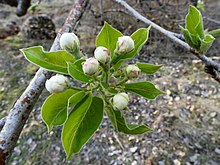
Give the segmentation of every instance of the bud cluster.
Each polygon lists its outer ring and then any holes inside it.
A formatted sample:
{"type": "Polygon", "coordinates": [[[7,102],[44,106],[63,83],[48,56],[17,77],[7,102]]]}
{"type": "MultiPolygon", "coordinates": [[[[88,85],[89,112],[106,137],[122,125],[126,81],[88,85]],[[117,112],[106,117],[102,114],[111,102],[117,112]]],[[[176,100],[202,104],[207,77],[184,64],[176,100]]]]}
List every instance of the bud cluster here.
{"type": "MultiPolygon", "coordinates": [[[[111,55],[110,50],[103,46],[99,46],[95,49],[94,53],[94,57],[87,58],[82,64],[82,69],[85,75],[93,75],[99,71],[99,66],[101,65],[102,67],[109,66],[111,61],[111,55]]],[[[61,48],[71,53],[75,53],[79,52],[80,47],[80,43],[78,37],[73,33],[63,33],[60,39],[60,44],[61,48]]],[[[45,85],[47,90],[51,93],[58,93],[63,91],[67,88],[69,83],[67,78],[61,75],[56,75],[47,80],[45,85]]],[[[130,52],[135,48],[133,39],[129,36],[121,36],[123,37],[119,37],[116,45],[115,54],[116,56],[120,56],[130,52]]],[[[112,105],[114,109],[118,110],[122,110],[126,108],[128,104],[129,100],[129,98],[127,94],[123,92],[117,94],[112,97],[112,105]]],[[[137,78],[140,71],[140,69],[135,65],[128,65],[126,68],[126,74],[123,75],[127,77],[128,78],[137,78]]]]}

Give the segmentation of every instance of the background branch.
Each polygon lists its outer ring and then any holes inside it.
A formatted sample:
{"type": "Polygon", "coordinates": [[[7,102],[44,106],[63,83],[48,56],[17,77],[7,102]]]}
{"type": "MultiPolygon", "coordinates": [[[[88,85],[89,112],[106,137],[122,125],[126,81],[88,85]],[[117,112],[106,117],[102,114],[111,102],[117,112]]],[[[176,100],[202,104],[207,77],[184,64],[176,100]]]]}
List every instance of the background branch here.
{"type": "MultiPolygon", "coordinates": [[[[37,71],[37,72],[35,76],[28,86],[24,92],[16,102],[10,112],[1,131],[0,136],[0,164],[2,165],[6,164],[8,160],[10,157],[11,153],[15,146],[21,132],[29,116],[29,115],[38,99],[41,93],[44,88],[45,81],[49,78],[50,78],[52,74],[53,73],[48,71],[41,68],[37,71]]],[[[88,0],[76,0],[63,26],[57,36],[50,50],[51,51],[56,51],[60,49],[59,43],[59,39],[62,33],[67,32],[73,31],[74,28],[77,23],[81,17],[85,9],[88,2],[88,0]]]]}
{"type": "MultiPolygon", "coordinates": [[[[132,15],[139,20],[147,24],[153,26],[151,27],[157,30],[169,38],[174,42],[178,44],[193,54],[197,57],[207,66],[212,68],[218,72],[220,71],[220,64],[216,62],[204,55],[200,55],[185,42],[181,40],[182,36],[178,34],[171,32],[161,27],[155,23],[151,21],[145,17],[143,16],[128,4],[123,0],[112,0],[115,2],[121,5],[129,11],[131,15],[132,15]]],[[[218,74],[210,74],[213,72],[205,72],[211,75],[216,81],[220,82],[220,78],[218,74]]]]}
{"type": "Polygon", "coordinates": [[[31,0],[0,0],[0,3],[7,4],[11,6],[13,6],[17,7],[17,9],[16,13],[18,16],[22,16],[26,14],[28,9],[29,8],[31,4],[31,0]]]}
{"type": "Polygon", "coordinates": [[[2,129],[5,124],[6,118],[7,117],[2,117],[4,118],[0,119],[0,131],[2,129]]]}

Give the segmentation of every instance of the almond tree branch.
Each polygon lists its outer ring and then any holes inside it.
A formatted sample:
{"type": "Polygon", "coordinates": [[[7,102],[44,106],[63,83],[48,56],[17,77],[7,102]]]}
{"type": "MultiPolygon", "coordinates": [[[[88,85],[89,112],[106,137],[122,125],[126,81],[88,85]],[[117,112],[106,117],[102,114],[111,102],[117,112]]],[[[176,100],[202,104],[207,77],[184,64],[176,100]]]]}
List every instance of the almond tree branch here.
{"type": "MultiPolygon", "coordinates": [[[[0,163],[1,165],[5,165],[7,163],[14,148],[21,132],[29,116],[29,115],[38,99],[41,93],[44,88],[45,81],[49,78],[50,78],[52,74],[53,73],[48,71],[41,68],[37,71],[37,72],[35,76],[30,83],[24,92],[16,102],[10,112],[6,119],[4,126],[2,129],[0,133],[0,163]]],[[[51,51],[56,51],[60,49],[59,43],[59,39],[61,35],[61,33],[73,31],[74,28],[77,23],[85,10],[87,4],[89,0],[76,0],[63,26],[57,36],[50,50],[51,51]]]]}
{"type": "Polygon", "coordinates": [[[7,117],[2,117],[4,118],[0,119],[0,131],[2,129],[5,124],[6,118],[7,117]]]}
{"type": "MultiPolygon", "coordinates": [[[[169,31],[161,27],[155,23],[151,21],[145,17],[143,16],[128,4],[123,0],[112,0],[115,2],[121,5],[129,11],[131,15],[132,15],[139,20],[140,20],[145,23],[152,26],[152,28],[153,28],[157,30],[169,38],[173,41],[181,46],[193,54],[201,60],[204,64],[210,68],[210,67],[214,69],[215,71],[220,72],[220,64],[207,57],[208,56],[198,54],[195,50],[190,47],[187,43],[181,40],[182,37],[175,33],[169,31]]],[[[206,72],[209,74],[217,81],[220,82],[220,78],[218,74],[210,74],[213,72],[206,72]]]]}

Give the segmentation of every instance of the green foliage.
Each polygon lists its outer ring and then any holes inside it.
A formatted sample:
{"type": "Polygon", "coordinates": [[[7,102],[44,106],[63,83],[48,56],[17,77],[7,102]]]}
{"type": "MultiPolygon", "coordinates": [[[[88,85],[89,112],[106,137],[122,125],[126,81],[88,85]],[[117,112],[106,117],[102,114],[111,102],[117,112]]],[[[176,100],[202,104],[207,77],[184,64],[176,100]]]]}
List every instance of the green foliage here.
{"type": "MultiPolygon", "coordinates": [[[[152,131],[149,127],[145,125],[127,124],[122,111],[127,107],[129,100],[128,93],[133,93],[148,99],[154,99],[159,95],[164,93],[149,82],[131,82],[127,83],[128,80],[132,81],[140,72],[144,74],[153,74],[160,69],[163,65],[155,65],[143,63],[139,63],[134,64],[136,69],[135,74],[131,68],[129,72],[135,75],[129,77],[126,68],[127,66],[126,61],[133,58],[138,55],[141,48],[147,41],[149,33],[150,27],[139,29],[130,36],[123,37],[123,43],[128,45],[123,45],[128,51],[122,54],[117,52],[120,46],[118,38],[123,36],[123,34],[111,26],[106,22],[97,37],[96,42],[96,46],[102,46],[108,48],[103,50],[111,52],[110,58],[104,63],[99,63],[97,59],[93,58],[88,59],[80,52],[78,52],[82,58],[75,60],[76,54],[71,54],[63,50],[55,52],[46,52],[40,47],[25,48],[21,50],[26,58],[31,62],[43,68],[59,73],[64,74],[69,76],[69,81],[66,77],[58,75],[47,81],[46,89],[51,88],[48,91],[54,92],[63,91],[59,93],[54,93],[47,98],[42,107],[42,117],[50,132],[53,126],[63,125],[62,136],[62,143],[68,159],[73,153],[78,153],[81,149],[92,136],[98,128],[103,118],[104,110],[106,112],[116,131],[128,134],[136,135],[152,131]],[[73,81],[79,81],[81,88],[76,90],[73,81]],[[87,72],[85,72],[85,69],[93,69],[94,74],[87,72]]],[[[210,37],[204,38],[204,42],[210,42],[210,37]]],[[[68,44],[71,48],[71,40],[69,43],[69,39],[67,36],[68,44]]],[[[74,35],[75,41],[78,37],[74,35]]]]}
{"type": "Polygon", "coordinates": [[[68,72],[71,77],[82,82],[89,82],[89,76],[84,74],[82,68],[82,63],[86,60],[80,59],[78,60],[73,63],[68,63],[68,72]]]}
{"type": "Polygon", "coordinates": [[[97,129],[99,126],[102,120],[103,116],[103,110],[104,108],[102,99],[101,99],[97,97],[92,97],[92,93],[90,93],[86,96],[77,104],[69,115],[67,120],[65,124],[64,125],[62,133],[62,142],[68,159],[70,157],[72,153],[78,153],[82,147],[91,137],[97,129]]]}
{"type": "Polygon", "coordinates": [[[203,19],[201,14],[199,10],[192,6],[191,7],[190,5],[188,14],[186,16],[185,23],[186,27],[184,29],[181,25],[180,27],[184,37],[186,41],[191,47],[195,49],[201,54],[202,54],[206,53],[211,46],[214,40],[215,40],[214,36],[211,35],[214,34],[218,34],[217,37],[219,34],[220,33],[216,30],[211,32],[205,32],[203,25],[203,19]]]}
{"type": "Polygon", "coordinates": [[[80,91],[76,93],[71,96],[68,100],[68,107],[69,111],[72,111],[77,104],[86,96],[86,92],[84,91],[80,91]]]}
{"type": "Polygon", "coordinates": [[[189,12],[186,16],[186,29],[192,34],[197,35],[201,38],[204,38],[204,30],[202,16],[200,12],[193,6],[190,6],[189,8],[189,12]]]}
{"type": "Polygon", "coordinates": [[[142,71],[141,72],[145,73],[146,74],[153,74],[159,70],[163,65],[156,65],[145,63],[137,63],[138,68],[142,71]]]}
{"type": "Polygon", "coordinates": [[[41,115],[43,120],[46,124],[48,128],[49,133],[53,127],[54,126],[61,125],[66,121],[67,117],[67,105],[69,97],[79,91],[77,90],[71,89],[67,89],[67,90],[61,93],[58,93],[50,95],[45,101],[42,107],[41,111],[41,115]]]}
{"type": "Polygon", "coordinates": [[[67,66],[67,62],[72,62],[72,64],[75,60],[72,55],[67,52],[63,50],[58,51],[54,52],[45,52],[41,46],[36,46],[34,47],[33,47],[21,49],[21,51],[24,55],[28,61],[39,66],[48,70],[49,70],[64,74],[68,74],[67,66]]]}
{"type": "Polygon", "coordinates": [[[134,93],[135,94],[142,96],[147,99],[155,99],[158,95],[163,94],[164,94],[164,92],[160,90],[157,89],[152,83],[148,82],[139,82],[135,83],[128,83],[124,84],[125,90],[125,91],[134,93]]]}
{"type": "Polygon", "coordinates": [[[201,40],[201,44],[200,49],[201,52],[205,52],[210,48],[212,44],[215,39],[212,35],[208,34],[206,34],[204,39],[201,40]]]}
{"type": "Polygon", "coordinates": [[[215,38],[219,38],[220,36],[220,29],[216,29],[214,30],[210,31],[207,33],[211,35],[215,38]]]}
{"type": "Polygon", "coordinates": [[[149,127],[145,125],[128,124],[127,123],[121,111],[115,110],[111,108],[110,108],[106,110],[109,118],[111,121],[113,125],[118,132],[122,132],[122,133],[134,135],[142,134],[153,130],[149,127]]]}

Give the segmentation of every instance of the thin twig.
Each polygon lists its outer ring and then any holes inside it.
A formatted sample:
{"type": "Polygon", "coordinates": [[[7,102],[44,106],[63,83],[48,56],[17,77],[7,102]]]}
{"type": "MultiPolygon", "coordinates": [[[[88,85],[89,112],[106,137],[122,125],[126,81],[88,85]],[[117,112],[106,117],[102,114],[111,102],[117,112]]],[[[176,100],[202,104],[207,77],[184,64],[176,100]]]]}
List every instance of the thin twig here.
{"type": "Polygon", "coordinates": [[[103,24],[104,22],[104,11],[103,2],[104,4],[103,0],[100,0],[100,10],[101,20],[103,24]]]}
{"type": "Polygon", "coordinates": [[[220,21],[207,17],[202,17],[204,18],[211,22],[215,23],[216,24],[220,24],[220,21]]]}
{"type": "MultiPolygon", "coordinates": [[[[10,112],[0,134],[0,163],[1,165],[5,165],[10,157],[11,153],[15,146],[21,132],[29,116],[29,115],[33,108],[39,97],[39,96],[44,88],[45,81],[51,76],[52,72],[47,71],[41,68],[40,68],[31,82],[24,92],[16,102],[10,112]]],[[[59,43],[59,39],[62,33],[66,32],[73,31],[73,28],[77,22],[81,17],[85,9],[88,2],[88,0],[76,0],[74,5],[67,18],[63,26],[57,36],[50,50],[51,51],[56,51],[60,49],[59,43]]]]}
{"type": "MultiPolygon", "coordinates": [[[[112,1],[116,2],[126,8],[130,13],[132,15],[139,20],[147,24],[153,26],[151,27],[157,30],[169,38],[174,42],[178,44],[193,54],[197,57],[207,66],[211,67],[217,71],[219,72],[220,70],[220,64],[216,62],[204,55],[200,55],[185,42],[180,39],[178,39],[182,37],[178,37],[176,34],[161,27],[155,23],[151,21],[145,17],[143,16],[128,4],[123,0],[114,0],[112,1]]],[[[213,77],[218,75],[217,74],[215,75],[211,75],[213,78],[219,82],[220,77],[213,77]]]]}

